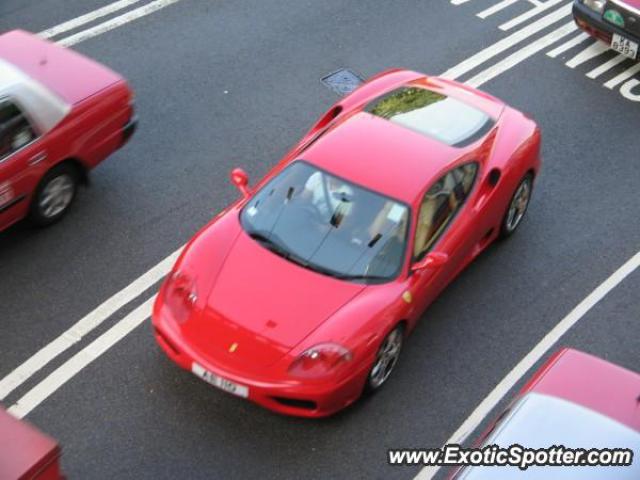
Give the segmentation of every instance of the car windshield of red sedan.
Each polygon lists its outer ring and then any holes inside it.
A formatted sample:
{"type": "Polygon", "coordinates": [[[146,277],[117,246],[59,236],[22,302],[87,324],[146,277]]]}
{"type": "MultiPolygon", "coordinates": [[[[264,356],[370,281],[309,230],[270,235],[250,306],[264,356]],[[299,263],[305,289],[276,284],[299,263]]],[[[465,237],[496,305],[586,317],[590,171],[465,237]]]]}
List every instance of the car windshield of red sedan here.
{"type": "Polygon", "coordinates": [[[450,146],[461,147],[468,145],[481,138],[491,129],[495,122],[485,113],[459,100],[424,88],[412,87],[401,87],[371,102],[366,108],[368,112],[426,136],[433,138],[450,146]]]}
{"type": "Polygon", "coordinates": [[[268,183],[245,205],[241,214],[241,222],[244,229],[249,235],[271,251],[303,267],[340,279],[370,283],[381,283],[395,278],[400,271],[405,250],[409,209],[403,204],[329,174],[303,161],[295,161],[268,183]]]}

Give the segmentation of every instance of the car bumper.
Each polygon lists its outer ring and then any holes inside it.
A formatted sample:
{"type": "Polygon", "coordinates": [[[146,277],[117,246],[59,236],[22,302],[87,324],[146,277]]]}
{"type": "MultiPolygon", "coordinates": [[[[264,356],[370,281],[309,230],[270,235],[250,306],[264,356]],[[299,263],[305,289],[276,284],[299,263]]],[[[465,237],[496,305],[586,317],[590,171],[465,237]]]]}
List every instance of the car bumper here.
{"type": "Polygon", "coordinates": [[[133,135],[137,129],[138,123],[138,118],[135,114],[127,123],[123,128],[122,136],[123,138],[122,145],[126,144],[133,135]]]}
{"type": "Polygon", "coordinates": [[[230,371],[206,359],[187,343],[177,330],[171,325],[171,321],[153,312],[152,321],[156,340],[168,357],[185,370],[191,371],[194,362],[209,371],[223,378],[247,387],[249,391],[247,399],[275,412],[302,417],[324,417],[334,414],[354,402],[362,393],[369,370],[369,366],[366,362],[345,378],[336,383],[307,383],[290,377],[281,379],[260,379],[230,371]]]}
{"type": "Polygon", "coordinates": [[[586,7],[578,0],[573,2],[573,16],[576,23],[582,30],[594,37],[610,45],[612,38],[614,32],[632,41],[640,44],[640,36],[603,20],[602,15],[586,7]]]}

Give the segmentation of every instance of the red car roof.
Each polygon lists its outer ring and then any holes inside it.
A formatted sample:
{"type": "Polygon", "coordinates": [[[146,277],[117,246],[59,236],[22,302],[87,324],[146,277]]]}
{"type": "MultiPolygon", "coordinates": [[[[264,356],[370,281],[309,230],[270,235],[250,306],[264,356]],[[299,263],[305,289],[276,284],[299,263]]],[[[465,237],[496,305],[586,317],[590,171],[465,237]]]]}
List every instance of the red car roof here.
{"type": "Polygon", "coordinates": [[[549,361],[523,390],[555,396],[586,407],[608,416],[640,432],[640,375],[626,369],[585,353],[570,349],[565,349],[560,352],[549,361]]]}
{"type": "Polygon", "coordinates": [[[407,203],[411,205],[425,187],[437,179],[437,175],[447,166],[467,152],[467,149],[455,148],[363,111],[360,111],[337,125],[302,154],[302,158],[334,174],[345,178],[367,188],[407,203]]]}
{"type": "Polygon", "coordinates": [[[57,94],[70,104],[75,104],[96,93],[112,84],[121,80],[120,76],[106,67],[72,50],[60,46],[27,32],[19,30],[15,30],[0,36],[0,58],[9,62],[57,94]]]}

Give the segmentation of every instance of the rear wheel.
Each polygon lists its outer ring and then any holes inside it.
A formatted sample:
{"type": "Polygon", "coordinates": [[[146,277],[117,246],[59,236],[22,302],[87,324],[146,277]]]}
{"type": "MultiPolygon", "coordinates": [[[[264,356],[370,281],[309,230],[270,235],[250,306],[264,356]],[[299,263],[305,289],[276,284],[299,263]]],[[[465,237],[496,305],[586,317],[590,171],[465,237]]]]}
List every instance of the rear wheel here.
{"type": "Polygon", "coordinates": [[[500,234],[501,238],[506,238],[512,235],[520,225],[527,210],[531,197],[533,185],[533,175],[529,173],[521,180],[512,197],[502,222],[500,234]]]}
{"type": "Polygon", "coordinates": [[[403,325],[398,325],[386,336],[378,350],[376,357],[367,379],[366,391],[373,392],[381,388],[390,376],[394,369],[398,361],[402,349],[404,338],[404,329],[403,325]]]}
{"type": "Polygon", "coordinates": [[[62,164],[55,167],[45,174],[37,188],[30,209],[30,218],[33,223],[39,226],[46,226],[54,223],[61,219],[68,210],[73,202],[76,194],[78,182],[78,174],[76,170],[72,165],[66,164],[62,164]]]}

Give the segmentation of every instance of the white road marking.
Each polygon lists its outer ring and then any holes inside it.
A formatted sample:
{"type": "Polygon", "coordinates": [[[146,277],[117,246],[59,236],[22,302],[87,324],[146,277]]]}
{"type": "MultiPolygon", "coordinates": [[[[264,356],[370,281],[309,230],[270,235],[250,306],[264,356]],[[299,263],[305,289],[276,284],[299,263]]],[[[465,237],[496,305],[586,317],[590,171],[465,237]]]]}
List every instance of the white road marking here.
{"type": "Polygon", "coordinates": [[[596,41],[573,57],[573,58],[566,62],[566,64],[569,68],[573,68],[586,62],[608,51],[609,47],[602,42],[596,41]]]}
{"type": "Polygon", "coordinates": [[[74,376],[147,319],[150,315],[155,298],[155,294],[149,299],[72,357],[34,387],[9,408],[8,412],[18,418],[22,418],[43,402],[74,376]]]}
{"type": "Polygon", "coordinates": [[[566,0],[549,0],[544,3],[540,3],[533,8],[522,14],[506,22],[499,26],[500,29],[506,31],[520,24],[525,22],[531,18],[566,0]]]}
{"type": "Polygon", "coordinates": [[[151,2],[112,19],[97,25],[91,28],[62,39],[58,43],[64,46],[70,46],[102,34],[135,20],[155,12],[180,1],[181,0],[156,0],[151,2]]]}
{"type": "Polygon", "coordinates": [[[606,88],[612,89],[616,87],[620,84],[624,82],[635,75],[635,74],[640,72],[640,63],[637,63],[619,74],[604,84],[606,88]]]}
{"type": "Polygon", "coordinates": [[[41,349],[0,381],[0,401],[7,397],[10,393],[62,353],[81,340],[86,335],[96,328],[121,308],[129,303],[165,276],[174,264],[181,250],[180,249],[170,255],[126,287],[108,299],[51,342],[41,349]]]}
{"type": "Polygon", "coordinates": [[[39,35],[44,38],[50,38],[82,26],[95,20],[125,8],[140,1],[141,0],[120,0],[78,17],[65,22],[56,26],[40,32],[39,35]]]}
{"type": "MultiPolygon", "coordinates": [[[[610,292],[640,266],[640,250],[594,290],[583,300],[549,332],[545,336],[498,384],[444,444],[459,443],[464,440],[466,436],[473,432],[502,399],[531,368],[557,343],[559,339],[610,292]]],[[[426,467],[416,476],[414,480],[431,480],[440,467],[426,467]]]]}
{"type": "Polygon", "coordinates": [[[492,15],[518,2],[520,0],[501,0],[501,1],[488,8],[477,14],[478,17],[484,19],[491,15],[492,15]]]}
{"type": "Polygon", "coordinates": [[[517,31],[475,54],[444,73],[440,76],[450,79],[455,79],[475,68],[485,62],[547,27],[570,14],[572,5],[568,4],[541,18],[535,22],[517,31]]]}
{"type": "Polygon", "coordinates": [[[621,54],[619,54],[612,58],[608,61],[595,68],[587,73],[586,76],[589,78],[594,79],[608,71],[615,66],[627,60],[627,57],[621,54]]]}
{"type": "Polygon", "coordinates": [[[498,76],[538,52],[544,49],[577,29],[576,24],[572,21],[549,33],[537,40],[528,44],[512,54],[476,75],[465,83],[475,88],[498,76]]]}
{"type": "Polygon", "coordinates": [[[547,56],[554,58],[586,40],[591,37],[585,32],[581,32],[571,39],[560,45],[551,51],[547,52],[547,56]]]}

